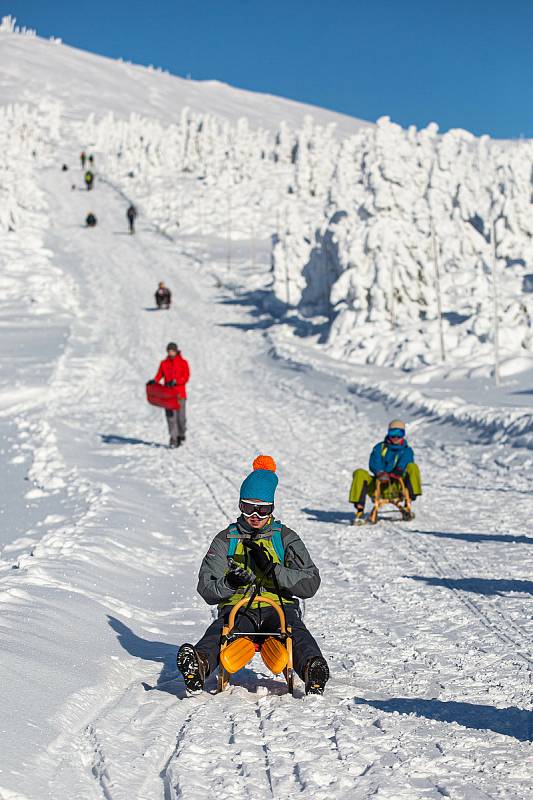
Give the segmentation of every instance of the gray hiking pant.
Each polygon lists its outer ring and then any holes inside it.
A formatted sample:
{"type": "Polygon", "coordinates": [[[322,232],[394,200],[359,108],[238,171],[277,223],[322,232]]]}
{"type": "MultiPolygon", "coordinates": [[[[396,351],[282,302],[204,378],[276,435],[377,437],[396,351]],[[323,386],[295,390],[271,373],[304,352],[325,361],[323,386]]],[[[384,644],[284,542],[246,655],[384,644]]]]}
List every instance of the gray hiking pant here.
{"type": "Polygon", "coordinates": [[[186,399],[180,398],[179,400],[180,406],[179,410],[173,410],[165,409],[165,411],[169,432],[171,439],[185,439],[186,431],[186,399]]]}
{"type": "MultiPolygon", "coordinates": [[[[285,604],[286,624],[292,627],[294,668],[297,674],[303,679],[303,673],[305,665],[310,658],[316,656],[322,656],[319,646],[302,621],[299,608],[294,604],[285,604]]],[[[275,610],[271,607],[262,606],[258,608],[252,608],[245,614],[237,614],[235,630],[240,632],[275,631],[279,630],[279,618],[275,610]]],[[[203,636],[195,646],[198,652],[202,653],[208,658],[210,674],[218,665],[221,633],[223,625],[226,624],[231,611],[231,606],[227,606],[222,610],[217,618],[208,628],[203,636]]]]}

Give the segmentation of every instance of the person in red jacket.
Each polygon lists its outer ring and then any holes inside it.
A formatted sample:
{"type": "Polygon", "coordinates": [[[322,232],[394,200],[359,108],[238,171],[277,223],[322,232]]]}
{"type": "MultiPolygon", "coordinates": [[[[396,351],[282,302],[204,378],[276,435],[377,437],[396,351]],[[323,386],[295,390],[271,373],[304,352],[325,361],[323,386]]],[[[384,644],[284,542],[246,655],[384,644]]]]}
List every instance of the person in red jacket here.
{"type": "Polygon", "coordinates": [[[170,448],[178,447],[185,441],[186,427],[186,413],[185,409],[187,396],[186,387],[190,374],[189,364],[182,356],[176,343],[170,342],[167,346],[167,358],[161,362],[154,380],[158,384],[163,378],[166,386],[176,387],[180,406],[179,410],[165,409],[170,436],[170,448]]]}

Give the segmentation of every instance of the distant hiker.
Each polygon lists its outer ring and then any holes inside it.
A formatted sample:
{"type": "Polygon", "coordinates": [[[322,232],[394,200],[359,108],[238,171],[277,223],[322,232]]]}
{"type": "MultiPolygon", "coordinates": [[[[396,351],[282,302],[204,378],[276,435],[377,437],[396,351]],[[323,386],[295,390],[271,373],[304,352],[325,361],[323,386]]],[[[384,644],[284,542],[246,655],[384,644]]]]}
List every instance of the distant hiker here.
{"type": "Polygon", "coordinates": [[[250,596],[251,604],[236,617],[235,630],[248,635],[261,646],[266,640],[253,635],[264,631],[279,631],[279,618],[274,608],[253,601],[254,584],[260,585],[260,594],[281,605],[288,626],[292,627],[294,668],[305,684],[306,694],[322,694],[329,677],[329,668],[316,641],[303,623],[298,598],[309,598],[315,595],[320,585],[319,571],[298,534],[274,518],[274,496],[278,481],[275,462],[270,456],[262,455],[254,460],[253,469],[240,486],[239,503],[240,517],[215,536],[200,566],[197,591],[208,604],[218,606],[218,615],[197,644],[182,644],[177,655],[177,665],[183,676],[186,688],[191,691],[203,689],[205,678],[218,667],[222,628],[227,622],[232,609],[242,598],[250,596]]]}
{"type": "Polygon", "coordinates": [[[353,474],[353,478],[349,498],[350,503],[354,503],[356,520],[363,518],[366,498],[368,494],[373,495],[377,480],[384,484],[388,484],[398,478],[402,478],[412,501],[422,494],[421,479],[420,472],[414,458],[414,454],[405,437],[405,423],[399,420],[394,420],[389,424],[386,437],[383,441],[376,444],[372,450],[369,461],[369,468],[370,472],[364,469],[356,469],[353,474]]]}
{"type": "Polygon", "coordinates": [[[134,225],[136,217],[138,212],[132,203],[128,208],[126,213],[129,225],[129,231],[132,235],[135,231],[134,225]]]}
{"type": "Polygon", "coordinates": [[[68,166],[67,164],[63,164],[62,166],[62,170],[63,172],[68,171],[68,166]]]}
{"type": "Polygon", "coordinates": [[[158,309],[168,309],[171,304],[171,292],[166,286],[164,282],[159,282],[158,287],[155,294],[155,301],[158,309]]]}
{"type": "Polygon", "coordinates": [[[86,155],[85,151],[82,151],[80,154],[81,169],[85,169],[86,159],[86,155]]]}
{"type": "Polygon", "coordinates": [[[92,227],[96,226],[97,222],[97,219],[95,215],[91,212],[86,216],[86,218],[85,222],[88,227],[92,227]]]}
{"type": "Polygon", "coordinates": [[[167,358],[162,361],[153,382],[158,383],[164,378],[165,386],[176,387],[180,406],[178,410],[165,409],[170,438],[170,448],[178,447],[185,442],[186,434],[186,400],[187,396],[186,385],[190,376],[189,364],[182,356],[176,343],[170,342],[167,346],[167,358]]]}
{"type": "Polygon", "coordinates": [[[94,157],[91,153],[88,158],[89,163],[92,167],[94,164],[94,157]]]}
{"type": "Polygon", "coordinates": [[[87,190],[91,190],[93,187],[94,179],[94,175],[92,171],[91,170],[87,170],[85,174],[84,179],[86,184],[87,190]]]}

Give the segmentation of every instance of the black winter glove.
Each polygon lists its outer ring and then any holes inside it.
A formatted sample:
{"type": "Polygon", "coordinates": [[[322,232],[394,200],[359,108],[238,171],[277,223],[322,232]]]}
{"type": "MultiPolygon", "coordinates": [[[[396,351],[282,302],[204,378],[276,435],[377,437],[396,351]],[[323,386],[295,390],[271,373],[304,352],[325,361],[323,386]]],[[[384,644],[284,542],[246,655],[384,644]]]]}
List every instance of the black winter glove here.
{"type": "Polygon", "coordinates": [[[264,548],[251,539],[244,539],[242,543],[245,548],[252,554],[255,564],[260,572],[265,573],[268,571],[273,562],[271,558],[264,548]]]}
{"type": "Polygon", "coordinates": [[[176,380],[171,380],[165,385],[168,387],[174,387],[178,384],[176,384],[176,380]]]}
{"type": "Polygon", "coordinates": [[[156,383],[156,381],[152,379],[152,380],[147,381],[146,385],[148,386],[151,385],[155,385],[156,383]]]}
{"type": "Polygon", "coordinates": [[[226,583],[234,590],[252,583],[255,577],[251,571],[244,568],[236,567],[228,572],[225,577],[226,583]]]}

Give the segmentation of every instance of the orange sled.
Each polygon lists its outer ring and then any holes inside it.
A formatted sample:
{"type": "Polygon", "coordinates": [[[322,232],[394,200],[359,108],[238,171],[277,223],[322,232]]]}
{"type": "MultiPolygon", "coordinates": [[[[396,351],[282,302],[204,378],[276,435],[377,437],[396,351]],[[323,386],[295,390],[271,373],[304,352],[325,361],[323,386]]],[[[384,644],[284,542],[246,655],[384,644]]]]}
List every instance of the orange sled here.
{"type": "Polygon", "coordinates": [[[286,626],[285,616],[280,605],[268,597],[259,595],[254,598],[254,602],[264,603],[273,607],[279,616],[280,631],[257,634],[242,634],[238,632],[232,633],[238,611],[250,601],[248,597],[243,598],[232,608],[227,625],[223,627],[221,642],[218,684],[217,691],[222,693],[230,682],[230,676],[246,666],[258,650],[266,666],[275,674],[283,673],[287,683],[289,692],[293,694],[293,668],[291,628],[286,626]],[[259,636],[265,638],[260,644],[256,644],[251,640],[259,636]]]}

